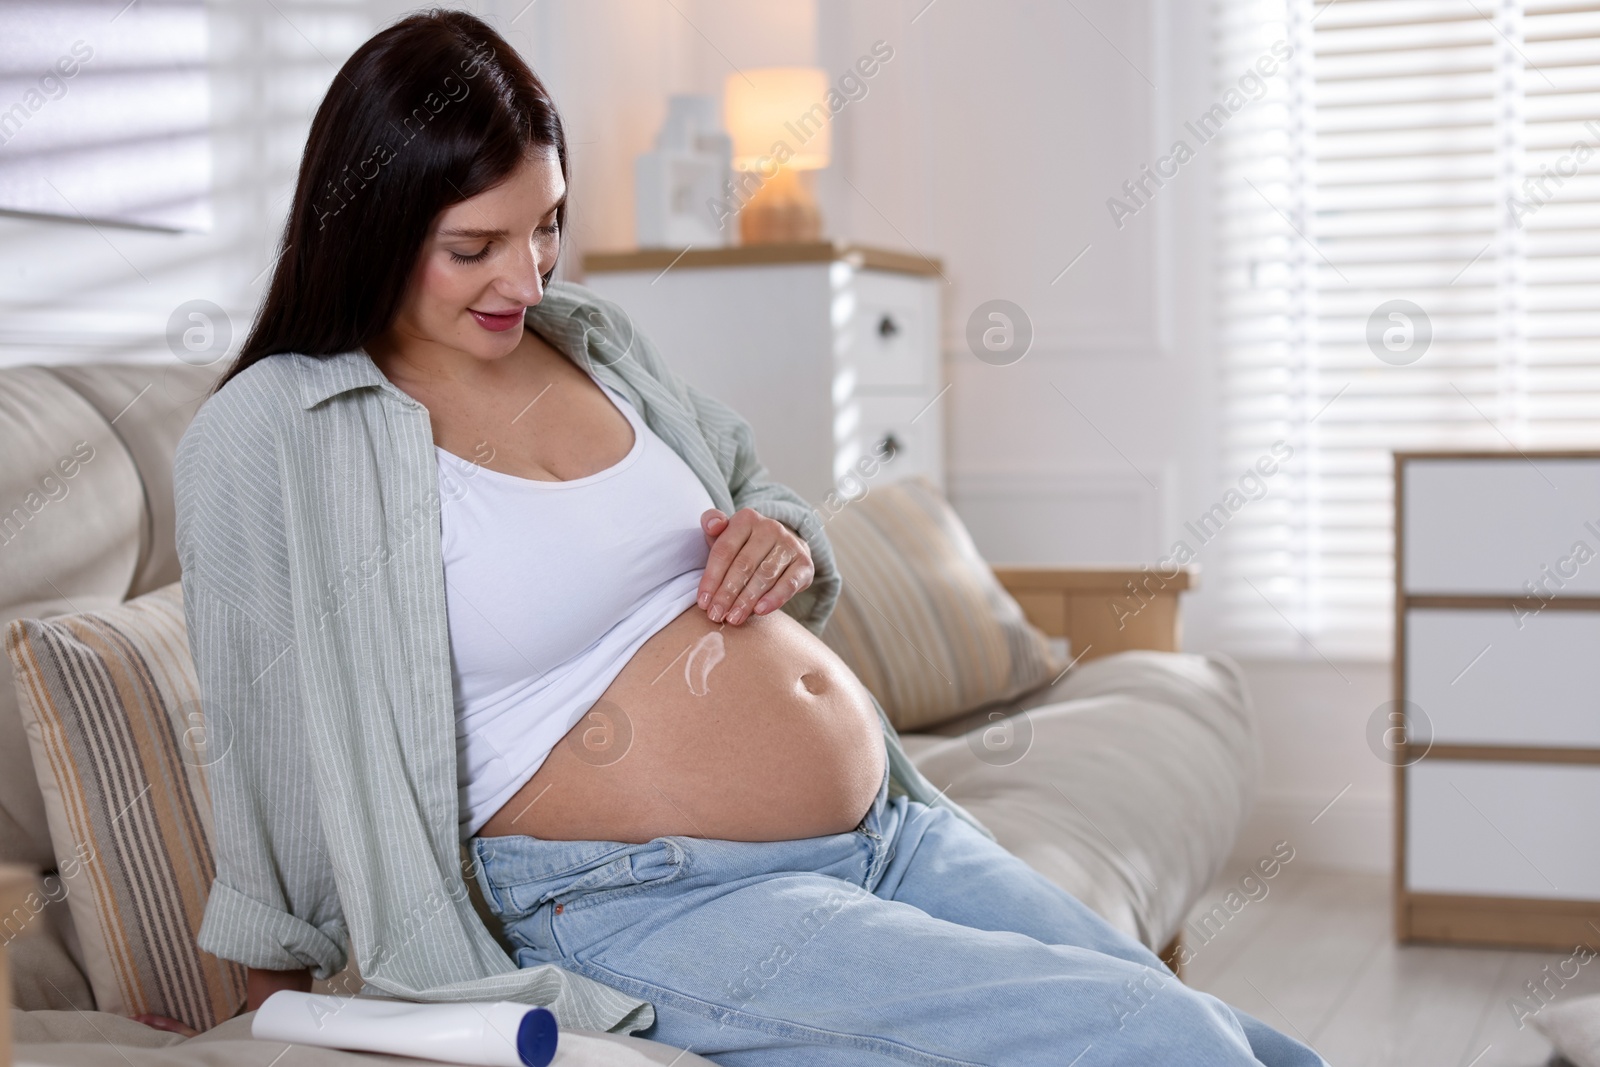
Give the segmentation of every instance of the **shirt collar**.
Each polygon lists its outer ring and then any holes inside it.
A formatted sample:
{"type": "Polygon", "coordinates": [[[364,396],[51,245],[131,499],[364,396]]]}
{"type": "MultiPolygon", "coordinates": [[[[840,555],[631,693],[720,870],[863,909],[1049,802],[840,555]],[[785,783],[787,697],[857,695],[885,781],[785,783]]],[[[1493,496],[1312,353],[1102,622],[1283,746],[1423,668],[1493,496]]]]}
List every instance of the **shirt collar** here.
{"type": "MultiPolygon", "coordinates": [[[[625,354],[632,342],[631,326],[615,324],[613,316],[605,315],[581,287],[556,281],[547,287],[540,303],[527,308],[524,324],[580,365],[609,380],[612,358],[591,359],[590,347],[614,344],[625,354]]],[[[359,350],[328,356],[298,356],[302,408],[308,410],[341,393],[372,386],[388,390],[403,398],[407,396],[384,375],[364,350],[359,350]]]]}

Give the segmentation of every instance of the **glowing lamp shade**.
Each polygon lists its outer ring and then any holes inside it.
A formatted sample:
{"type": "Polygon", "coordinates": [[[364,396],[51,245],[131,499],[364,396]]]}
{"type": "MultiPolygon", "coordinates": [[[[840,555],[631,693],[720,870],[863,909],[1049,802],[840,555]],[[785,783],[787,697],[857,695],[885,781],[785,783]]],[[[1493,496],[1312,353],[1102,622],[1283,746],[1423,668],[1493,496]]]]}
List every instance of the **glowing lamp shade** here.
{"type": "Polygon", "coordinates": [[[819,68],[801,67],[754,68],[727,76],[724,95],[725,125],[733,140],[733,166],[743,170],[757,169],[767,159],[774,160],[764,165],[769,172],[778,157],[774,157],[774,147],[781,141],[792,155],[783,165],[794,170],[824,169],[829,164],[831,115],[826,100],[829,86],[825,72],[819,68]]]}

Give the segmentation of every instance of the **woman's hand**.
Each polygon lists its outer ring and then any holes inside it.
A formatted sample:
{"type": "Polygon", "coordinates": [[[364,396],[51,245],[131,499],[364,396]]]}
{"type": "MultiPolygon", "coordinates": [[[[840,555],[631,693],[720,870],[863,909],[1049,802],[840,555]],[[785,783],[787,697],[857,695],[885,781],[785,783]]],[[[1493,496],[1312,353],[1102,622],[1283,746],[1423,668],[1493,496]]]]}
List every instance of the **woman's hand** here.
{"type": "Polygon", "coordinates": [[[199,1031],[181,1021],[164,1016],[151,1014],[139,1014],[131,1016],[133,1020],[155,1029],[179,1034],[185,1037],[193,1037],[198,1035],[199,1031]]]}
{"type": "Polygon", "coordinates": [[[273,993],[280,990],[290,990],[307,993],[311,991],[313,982],[309,968],[285,970],[271,970],[247,968],[247,987],[246,1010],[253,1011],[259,1009],[264,1001],[273,993]]]}
{"type": "Polygon", "coordinates": [[[742,625],[751,614],[762,615],[774,611],[811,584],[814,574],[808,543],[788,527],[749,508],[741,508],[730,517],[718,509],[707,510],[700,518],[710,549],[697,600],[711,621],[742,625]]]}

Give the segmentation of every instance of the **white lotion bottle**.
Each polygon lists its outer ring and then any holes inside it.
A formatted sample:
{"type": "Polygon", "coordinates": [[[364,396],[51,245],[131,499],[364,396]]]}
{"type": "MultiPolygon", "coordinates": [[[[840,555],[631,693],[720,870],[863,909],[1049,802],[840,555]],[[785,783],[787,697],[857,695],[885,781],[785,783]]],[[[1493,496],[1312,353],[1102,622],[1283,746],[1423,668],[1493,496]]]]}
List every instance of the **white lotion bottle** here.
{"type": "Polygon", "coordinates": [[[270,995],[255,1014],[251,1031],[254,1038],[349,1050],[382,1052],[480,1067],[548,1067],[555,1055],[559,1028],[549,1009],[511,1002],[420,1003],[368,996],[341,997],[280,990],[270,995]]]}

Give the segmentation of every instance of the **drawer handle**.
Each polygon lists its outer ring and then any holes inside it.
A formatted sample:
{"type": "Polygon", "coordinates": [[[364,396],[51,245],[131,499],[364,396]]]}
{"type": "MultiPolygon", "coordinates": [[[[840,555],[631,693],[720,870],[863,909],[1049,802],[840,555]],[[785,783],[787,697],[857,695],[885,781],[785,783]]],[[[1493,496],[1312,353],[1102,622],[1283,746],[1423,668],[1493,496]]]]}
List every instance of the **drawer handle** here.
{"type": "Polygon", "coordinates": [[[900,328],[893,318],[887,314],[883,314],[877,326],[877,331],[881,338],[885,339],[889,339],[900,333],[900,328]]]}

